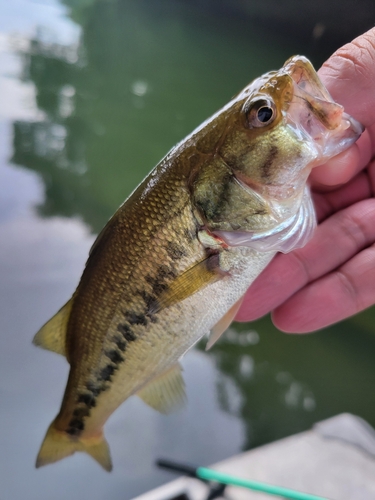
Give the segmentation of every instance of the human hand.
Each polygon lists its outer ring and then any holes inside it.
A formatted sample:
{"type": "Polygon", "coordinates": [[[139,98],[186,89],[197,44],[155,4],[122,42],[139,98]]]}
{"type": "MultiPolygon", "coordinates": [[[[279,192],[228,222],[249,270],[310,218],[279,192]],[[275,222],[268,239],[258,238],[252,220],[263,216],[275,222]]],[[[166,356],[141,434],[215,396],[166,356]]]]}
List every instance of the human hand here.
{"type": "Polygon", "coordinates": [[[335,101],[341,103],[346,111],[367,128],[355,145],[323,165],[314,169],[310,178],[319,224],[313,239],[303,248],[284,255],[279,254],[251,286],[236,317],[237,322],[254,320],[271,311],[274,324],[282,331],[303,333],[317,330],[357,313],[375,303],[375,159],[375,106],[375,28],[338,50],[319,70],[319,74],[335,101]]]}

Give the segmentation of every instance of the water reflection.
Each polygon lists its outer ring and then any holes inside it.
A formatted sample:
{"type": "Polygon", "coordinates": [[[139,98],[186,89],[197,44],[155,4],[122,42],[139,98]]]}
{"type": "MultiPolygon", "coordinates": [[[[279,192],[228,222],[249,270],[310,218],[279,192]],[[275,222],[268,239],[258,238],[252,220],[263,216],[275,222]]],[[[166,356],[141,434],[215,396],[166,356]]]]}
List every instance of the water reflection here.
{"type": "MultiPolygon", "coordinates": [[[[45,117],[42,121],[14,122],[14,149],[13,162],[36,171],[42,176],[46,190],[45,202],[38,208],[44,216],[61,215],[68,216],[79,215],[97,232],[127,195],[166,152],[173,145],[225,102],[252,78],[272,66],[279,66],[291,51],[286,47],[268,50],[273,41],[245,51],[246,46],[257,46],[257,32],[253,32],[254,42],[244,33],[229,33],[225,20],[210,22],[204,29],[195,26],[188,7],[183,5],[170,9],[167,2],[122,1],[73,3],[71,16],[80,20],[82,32],[78,46],[61,46],[36,37],[23,53],[23,77],[35,85],[37,105],[45,117]],[[218,37],[215,30],[224,34],[224,38],[218,37]]],[[[209,19],[202,14],[194,20],[202,23],[209,19]]]]}
{"type": "MultiPolygon", "coordinates": [[[[111,475],[98,471],[88,457],[78,454],[70,459],[38,471],[34,469],[35,456],[46,428],[58,409],[67,374],[67,364],[62,358],[33,348],[31,341],[33,333],[67,299],[74,289],[93,239],[86,227],[97,232],[117,206],[164,153],[251,77],[244,67],[245,54],[240,55],[239,83],[227,74],[226,83],[217,80],[219,60],[211,61],[212,51],[202,54],[202,46],[218,47],[222,54],[238,53],[238,38],[226,44],[211,32],[201,31],[172,13],[155,24],[155,14],[137,2],[129,3],[127,11],[121,2],[76,2],[71,15],[81,23],[81,30],[61,29],[75,34],[71,43],[56,43],[48,30],[40,29],[17,45],[22,63],[22,80],[14,71],[8,94],[12,96],[16,87],[19,96],[28,88],[28,111],[18,99],[16,109],[9,106],[9,114],[1,116],[4,132],[0,137],[6,142],[1,159],[1,202],[5,206],[1,223],[0,268],[0,324],[2,333],[0,354],[2,371],[0,388],[4,409],[0,414],[0,451],[0,477],[3,495],[10,498],[80,498],[83,494],[98,499],[109,494],[113,498],[129,498],[169,478],[167,474],[155,470],[153,463],[156,456],[163,455],[194,462],[209,463],[239,451],[244,440],[243,425],[239,418],[221,410],[215,388],[218,372],[202,353],[194,352],[185,358],[184,364],[189,404],[185,411],[169,417],[159,416],[136,398],[129,400],[109,421],[107,433],[116,467],[111,475]],[[14,482],[15,471],[22,474],[23,482],[14,482]]],[[[267,69],[269,62],[254,63],[254,74],[267,69]]],[[[279,64],[290,51],[275,55],[273,64],[279,64]]],[[[16,9],[28,1],[17,0],[18,4],[7,4],[16,9]]],[[[234,63],[228,57],[227,70],[234,63]]],[[[57,6],[52,0],[46,6],[57,6]]]]}
{"type": "MultiPolygon", "coordinates": [[[[315,422],[341,412],[349,411],[360,415],[375,426],[375,403],[367,398],[375,375],[372,358],[375,347],[375,333],[366,333],[360,326],[353,327],[353,321],[347,321],[329,328],[313,335],[293,336],[281,335],[273,326],[268,317],[251,324],[251,331],[248,326],[238,324],[228,330],[222,339],[209,353],[214,359],[221,374],[226,376],[224,383],[219,382],[219,388],[223,394],[221,400],[226,411],[240,416],[246,427],[246,437],[245,448],[250,448],[308,428],[315,422]],[[227,402],[226,389],[229,377],[241,398],[241,404],[233,410],[227,402]],[[259,336],[253,334],[255,329],[259,336]]],[[[370,316],[374,314],[374,310],[366,312],[370,316]]]]}
{"type": "Polygon", "coordinates": [[[129,498],[169,478],[167,474],[153,470],[153,459],[159,455],[206,464],[247,448],[308,428],[315,420],[343,411],[354,411],[375,424],[375,408],[368,398],[373,386],[374,310],[313,337],[291,337],[280,335],[266,319],[250,326],[234,326],[207,355],[195,349],[184,362],[189,404],[184,412],[169,417],[159,416],[134,397],[115,413],[106,427],[116,467],[110,477],[98,470],[88,457],[78,455],[36,472],[32,465],[43,434],[58,408],[68,369],[63,359],[31,347],[32,334],[67,299],[75,287],[94,236],[126,196],[169,148],[220,106],[253,77],[273,67],[279,67],[290,54],[302,51],[300,46],[261,32],[246,19],[233,21],[177,2],[134,0],[65,0],[65,7],[54,0],[16,0],[6,6],[21,23],[14,28],[24,35],[11,40],[22,61],[21,74],[0,81],[10,97],[17,93],[17,108],[6,102],[1,109],[0,229],[2,235],[0,247],[0,319],[2,335],[0,353],[2,372],[0,388],[5,411],[0,412],[0,460],[0,477],[5,498],[81,498],[83,491],[92,498],[129,498]],[[15,470],[21,474],[24,482],[14,483],[15,470]],[[35,30],[35,21],[48,25],[35,30]]]}

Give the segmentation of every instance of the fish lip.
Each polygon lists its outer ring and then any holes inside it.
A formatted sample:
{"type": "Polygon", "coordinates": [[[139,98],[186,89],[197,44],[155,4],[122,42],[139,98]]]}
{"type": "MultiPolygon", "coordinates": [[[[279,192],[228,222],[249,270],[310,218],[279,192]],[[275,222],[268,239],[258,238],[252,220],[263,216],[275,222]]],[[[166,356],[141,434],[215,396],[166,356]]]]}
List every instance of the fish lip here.
{"type": "Polygon", "coordinates": [[[284,64],[283,69],[292,79],[299,88],[316,98],[336,104],[329,92],[321,80],[310,61],[305,56],[296,55],[288,59],[284,64]]]}
{"type": "Polygon", "coordinates": [[[320,148],[320,152],[318,164],[340,153],[348,148],[357,141],[357,140],[362,134],[365,128],[362,124],[348,114],[343,112],[341,120],[341,123],[334,132],[329,139],[323,140],[320,148]]]}
{"type": "Polygon", "coordinates": [[[358,139],[360,137],[365,130],[365,126],[360,122],[354,118],[350,115],[344,112],[343,114],[343,118],[347,119],[350,123],[350,125],[353,129],[353,131],[358,135],[358,139]]]}
{"type": "Polygon", "coordinates": [[[293,99],[299,98],[306,103],[306,105],[314,115],[327,129],[332,130],[337,128],[341,124],[341,120],[344,110],[343,106],[333,100],[327,89],[322,82],[310,61],[305,56],[293,56],[284,64],[283,68],[293,81],[293,99]]]}
{"type": "Polygon", "coordinates": [[[358,139],[364,130],[364,126],[345,112],[343,106],[335,102],[322,82],[309,60],[303,56],[294,56],[284,63],[283,69],[293,81],[293,96],[285,113],[286,120],[293,129],[303,140],[307,140],[314,145],[319,162],[337,154],[346,149],[358,139]]]}

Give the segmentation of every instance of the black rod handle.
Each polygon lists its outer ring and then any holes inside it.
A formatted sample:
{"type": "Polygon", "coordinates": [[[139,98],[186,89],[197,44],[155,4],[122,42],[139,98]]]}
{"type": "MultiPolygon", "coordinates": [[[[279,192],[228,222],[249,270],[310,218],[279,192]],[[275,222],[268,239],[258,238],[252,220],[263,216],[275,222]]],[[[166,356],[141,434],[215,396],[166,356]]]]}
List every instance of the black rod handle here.
{"type": "Polygon", "coordinates": [[[161,459],[157,459],[155,464],[159,467],[170,470],[176,472],[178,472],[191,477],[197,477],[196,473],[197,469],[196,467],[191,466],[184,464],[177,463],[173,461],[169,460],[161,459]]]}

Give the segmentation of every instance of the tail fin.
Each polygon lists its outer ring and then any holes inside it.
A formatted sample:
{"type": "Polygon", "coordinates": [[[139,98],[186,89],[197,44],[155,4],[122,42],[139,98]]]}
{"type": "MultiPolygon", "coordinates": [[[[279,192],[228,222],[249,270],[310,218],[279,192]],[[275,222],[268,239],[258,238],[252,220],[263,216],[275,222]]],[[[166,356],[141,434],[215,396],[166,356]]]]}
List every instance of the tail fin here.
{"type": "Polygon", "coordinates": [[[102,433],[99,437],[84,439],[73,438],[64,432],[56,430],[53,422],[49,428],[42,444],[36,462],[36,468],[58,461],[79,451],[85,452],[95,459],[106,471],[112,471],[112,464],[109,447],[102,433]]]}

